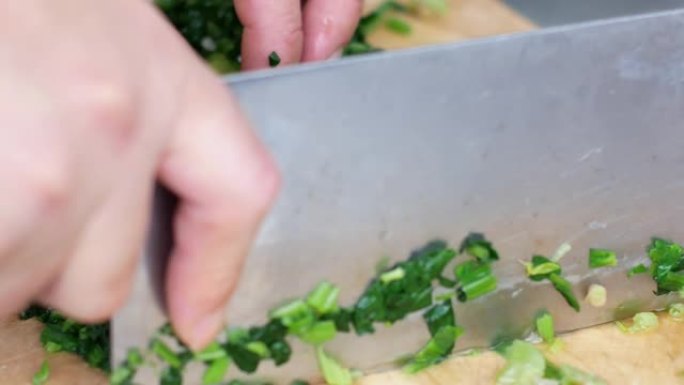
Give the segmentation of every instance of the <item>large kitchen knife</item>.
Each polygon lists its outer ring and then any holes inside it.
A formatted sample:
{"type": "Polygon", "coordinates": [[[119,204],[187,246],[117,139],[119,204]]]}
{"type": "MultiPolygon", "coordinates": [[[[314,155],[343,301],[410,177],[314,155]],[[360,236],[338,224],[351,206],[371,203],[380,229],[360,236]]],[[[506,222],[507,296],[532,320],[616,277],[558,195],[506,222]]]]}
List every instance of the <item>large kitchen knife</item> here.
{"type": "MultiPolygon", "coordinates": [[[[343,304],[349,304],[361,293],[382,256],[398,260],[433,239],[443,239],[455,245],[470,231],[484,232],[503,256],[494,269],[501,283],[498,292],[471,303],[455,305],[458,321],[466,330],[457,348],[487,346],[495,336],[521,334],[541,307],[553,312],[559,330],[568,331],[612,321],[617,313],[662,307],[667,298],[653,296],[654,285],[647,275],[627,279],[625,271],[646,259],[644,249],[653,235],[684,241],[684,10],[602,21],[480,40],[231,77],[226,80],[275,157],[284,177],[284,189],[260,232],[226,317],[233,326],[262,323],[269,309],[289,298],[301,296],[324,278],[340,286],[343,304]],[[580,298],[592,282],[608,287],[608,304],[602,308],[584,307],[576,314],[549,284],[530,283],[518,261],[537,253],[550,256],[564,242],[573,247],[562,263],[580,298]],[[617,250],[620,264],[616,269],[588,270],[587,251],[591,246],[617,250]]],[[[158,195],[150,241],[131,300],[113,322],[114,359],[119,362],[128,347],[144,345],[155,328],[165,321],[155,296],[171,240],[168,230],[173,201],[158,195]]],[[[366,337],[342,336],[326,347],[347,365],[364,370],[375,370],[403,353],[416,351],[429,337],[422,320],[418,316],[366,337]]],[[[297,344],[292,362],[280,368],[264,365],[258,373],[281,384],[295,378],[316,378],[317,368],[311,349],[297,344]]]]}

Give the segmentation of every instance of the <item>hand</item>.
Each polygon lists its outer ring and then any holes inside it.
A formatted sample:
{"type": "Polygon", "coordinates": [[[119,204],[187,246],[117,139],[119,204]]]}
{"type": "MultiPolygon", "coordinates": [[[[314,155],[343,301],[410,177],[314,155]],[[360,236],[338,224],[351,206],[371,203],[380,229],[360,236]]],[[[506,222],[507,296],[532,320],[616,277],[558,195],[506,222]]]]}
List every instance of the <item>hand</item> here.
{"type": "Polygon", "coordinates": [[[226,89],[149,2],[134,0],[101,1],[83,0],[0,0],[0,189],[0,315],[10,315],[35,299],[81,321],[105,321],[127,298],[147,225],[153,185],[157,179],[182,199],[174,225],[177,242],[171,256],[167,292],[170,317],[180,337],[192,347],[199,348],[211,341],[222,325],[226,303],[235,284],[245,253],[278,188],[278,175],[270,159],[226,89]]]}
{"type": "Polygon", "coordinates": [[[243,37],[242,60],[244,70],[267,67],[268,63],[264,59],[273,51],[278,52],[283,64],[324,60],[339,53],[350,39],[357,25],[362,9],[362,0],[234,0],[237,13],[245,28],[243,37]]]}

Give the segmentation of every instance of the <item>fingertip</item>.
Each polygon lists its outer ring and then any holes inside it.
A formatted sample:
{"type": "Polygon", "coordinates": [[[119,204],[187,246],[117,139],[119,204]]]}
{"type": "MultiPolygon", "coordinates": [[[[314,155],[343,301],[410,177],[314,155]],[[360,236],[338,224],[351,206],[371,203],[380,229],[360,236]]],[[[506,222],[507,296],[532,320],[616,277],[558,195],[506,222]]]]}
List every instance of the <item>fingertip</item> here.
{"type": "Polygon", "coordinates": [[[304,48],[302,56],[302,61],[314,61],[331,59],[341,55],[341,51],[351,38],[358,23],[362,10],[362,2],[358,0],[348,1],[332,1],[310,0],[304,8],[304,29],[305,33],[304,48]]]}
{"type": "Polygon", "coordinates": [[[261,69],[269,67],[269,55],[275,51],[281,59],[280,65],[286,65],[301,62],[302,56],[304,37],[302,25],[302,17],[300,0],[280,0],[274,2],[270,0],[235,0],[236,11],[244,27],[242,42],[242,70],[249,70],[261,69]]]}

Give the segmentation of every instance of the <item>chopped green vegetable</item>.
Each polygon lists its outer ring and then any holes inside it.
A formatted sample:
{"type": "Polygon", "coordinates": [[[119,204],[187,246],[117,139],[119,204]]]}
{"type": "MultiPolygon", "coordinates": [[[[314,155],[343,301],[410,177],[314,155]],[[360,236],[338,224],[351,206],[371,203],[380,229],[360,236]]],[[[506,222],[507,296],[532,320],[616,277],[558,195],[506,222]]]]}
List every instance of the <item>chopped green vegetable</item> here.
{"type": "Polygon", "coordinates": [[[434,306],[424,313],[423,317],[428,326],[431,335],[434,337],[439,330],[446,326],[455,326],[455,316],[453,310],[452,304],[450,300],[447,300],[434,306]]]}
{"type": "Polygon", "coordinates": [[[607,292],[605,287],[601,285],[597,284],[591,284],[589,288],[587,293],[586,300],[591,306],[596,307],[602,307],[606,305],[607,299],[607,292]]]}
{"type": "Polygon", "coordinates": [[[497,385],[536,385],[543,384],[566,385],[606,385],[605,381],[595,376],[589,374],[567,365],[557,366],[545,359],[542,353],[535,348],[532,344],[520,341],[515,341],[504,351],[504,356],[507,361],[506,365],[499,374],[497,378],[497,385]]]}
{"type": "Polygon", "coordinates": [[[498,375],[496,385],[538,385],[544,376],[546,364],[544,356],[532,344],[521,341],[515,341],[507,347],[504,353],[506,360],[506,365],[498,375]]]}
{"type": "Polygon", "coordinates": [[[536,281],[540,281],[548,278],[552,274],[561,274],[562,271],[560,265],[556,262],[549,259],[543,256],[536,255],[532,257],[531,262],[523,262],[524,267],[525,265],[527,275],[531,280],[536,281]]]}
{"type": "Polygon", "coordinates": [[[34,318],[44,324],[40,339],[45,350],[49,353],[53,353],[63,351],[75,354],[81,357],[92,367],[100,369],[106,372],[110,371],[110,346],[109,333],[110,327],[109,323],[89,325],[81,324],[68,319],[55,310],[37,306],[31,306],[19,315],[22,320],[34,318]]]}
{"type": "MultiPolygon", "coordinates": [[[[256,354],[261,358],[267,358],[271,355],[269,349],[265,343],[261,341],[252,341],[245,344],[245,348],[251,352],[256,354]]],[[[310,332],[313,328],[309,330],[310,332]]]]}
{"type": "Polygon", "coordinates": [[[353,377],[351,371],[343,366],[337,361],[331,357],[324,351],[322,347],[318,347],[316,350],[318,363],[320,369],[327,384],[330,385],[351,385],[353,381],[353,377]]]}
{"type": "Polygon", "coordinates": [[[430,340],[410,361],[403,369],[409,373],[416,373],[426,368],[440,363],[450,355],[455,345],[456,340],[462,335],[463,329],[457,326],[444,326],[438,330],[430,340]]]}
{"type": "Polygon", "coordinates": [[[151,345],[151,349],[157,356],[171,367],[178,369],[182,367],[182,362],[179,356],[167,345],[159,339],[154,339],[151,345]]]}
{"type": "Polygon", "coordinates": [[[195,359],[202,361],[212,361],[226,356],[226,352],[222,348],[217,342],[213,342],[207,347],[201,351],[195,354],[195,359]]]}
{"type": "Polygon", "coordinates": [[[480,233],[470,233],[462,242],[459,249],[461,253],[465,252],[479,261],[484,263],[497,261],[499,258],[499,254],[489,241],[480,233]]]}
{"type": "Polygon", "coordinates": [[[591,248],[589,252],[589,268],[612,267],[617,266],[618,263],[616,254],[614,251],[605,249],[595,249],[591,248]]]}
{"type": "Polygon", "coordinates": [[[119,385],[126,384],[130,382],[134,374],[132,370],[125,366],[122,366],[117,368],[113,371],[109,377],[110,385],[119,385]]]}
{"type": "Polygon", "coordinates": [[[203,375],[202,380],[202,385],[212,385],[221,383],[224,379],[229,367],[230,359],[226,356],[214,360],[210,363],[203,375]]]}
{"type": "Polygon", "coordinates": [[[649,268],[643,264],[640,264],[630,269],[627,274],[629,278],[635,275],[637,275],[647,273],[649,272],[649,268]]]}
{"type": "Polygon", "coordinates": [[[281,62],[281,59],[277,52],[274,51],[270,53],[268,57],[269,66],[273,68],[273,67],[277,67],[281,62]]]}
{"type": "Polygon", "coordinates": [[[179,368],[169,367],[165,367],[161,373],[160,381],[160,385],[182,385],[183,380],[181,371],[179,368]]]}
{"type": "Polygon", "coordinates": [[[544,311],[539,315],[537,317],[535,323],[537,332],[542,339],[548,344],[553,344],[556,338],[553,319],[550,313],[544,311]]]}
{"type": "Polygon", "coordinates": [[[619,321],[616,323],[620,330],[626,333],[632,334],[650,331],[657,328],[659,324],[658,318],[656,314],[652,312],[640,312],[635,315],[632,319],[632,324],[629,326],[627,326],[623,323],[619,321]]]}
{"type": "Polygon", "coordinates": [[[383,283],[387,284],[393,281],[399,280],[405,277],[405,271],[402,267],[398,267],[394,269],[393,269],[381,274],[380,277],[380,281],[383,283]]]}
{"type": "Polygon", "coordinates": [[[338,310],[339,287],[335,286],[328,282],[322,282],[307,296],[307,304],[315,310],[317,314],[322,315],[334,313],[338,310]]]}
{"type": "Polygon", "coordinates": [[[271,318],[280,320],[293,334],[300,334],[305,332],[313,326],[316,318],[313,310],[304,300],[296,300],[278,308],[271,312],[271,318]]]}
{"type": "Polygon", "coordinates": [[[548,278],[551,282],[556,290],[564,297],[566,301],[575,311],[580,312],[580,305],[578,301],[573,292],[571,283],[561,276],[557,274],[550,274],[548,278]]]}
{"type": "Polygon", "coordinates": [[[321,321],[316,323],[308,330],[300,335],[300,338],[305,342],[314,345],[319,345],[323,343],[333,339],[336,334],[336,329],[334,321],[321,321]]]}
{"type": "Polygon", "coordinates": [[[669,316],[674,320],[677,321],[684,321],[684,304],[680,303],[674,303],[676,304],[671,304],[668,309],[669,316]]]}
{"type": "Polygon", "coordinates": [[[398,18],[393,17],[386,19],[385,24],[386,28],[395,33],[402,35],[410,35],[412,31],[411,25],[407,22],[403,20],[398,18]]]}
{"type": "Polygon", "coordinates": [[[43,361],[39,369],[34,375],[32,379],[32,385],[43,385],[47,383],[50,373],[50,369],[49,365],[47,361],[43,361]]]}
{"type": "Polygon", "coordinates": [[[630,269],[627,274],[629,278],[635,275],[647,273],[649,272],[649,268],[643,264],[640,264],[630,269]]]}
{"type": "Polygon", "coordinates": [[[458,282],[457,297],[461,302],[471,301],[494,291],[497,287],[497,278],[492,274],[491,266],[487,263],[482,263],[475,261],[467,261],[456,266],[455,273],[458,282]]]}
{"type": "Polygon", "coordinates": [[[684,269],[684,250],[681,245],[662,239],[654,238],[648,248],[648,254],[651,261],[652,265],[650,270],[653,278],[657,284],[657,289],[656,294],[664,294],[678,291],[684,288],[684,274],[679,272],[684,269]]]}

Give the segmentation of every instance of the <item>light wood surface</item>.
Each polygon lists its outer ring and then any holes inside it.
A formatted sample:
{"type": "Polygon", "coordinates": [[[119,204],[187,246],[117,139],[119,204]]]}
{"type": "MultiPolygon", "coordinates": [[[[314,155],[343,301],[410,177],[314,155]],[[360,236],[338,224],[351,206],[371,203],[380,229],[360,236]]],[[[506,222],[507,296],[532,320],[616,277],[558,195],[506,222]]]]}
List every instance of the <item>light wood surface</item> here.
{"type": "MultiPolygon", "coordinates": [[[[441,43],[528,30],[534,28],[533,24],[507,7],[497,0],[453,0],[447,13],[440,17],[421,18],[413,16],[397,15],[411,24],[413,31],[410,36],[401,36],[379,27],[370,37],[371,43],[386,49],[399,49],[437,43],[441,43]]],[[[41,325],[34,321],[19,322],[14,320],[0,321],[0,385],[30,385],[32,377],[46,356],[39,343],[41,325]]],[[[103,385],[107,383],[105,376],[89,367],[74,356],[67,354],[55,354],[48,358],[51,369],[50,379],[47,385],[103,385]]],[[[367,0],[365,4],[366,12],[376,6],[380,0],[367,0]]],[[[363,383],[378,384],[376,376],[363,383]]]]}
{"type": "MultiPolygon", "coordinates": [[[[395,13],[391,16],[407,21],[412,26],[412,32],[408,35],[401,35],[382,27],[375,29],[368,40],[372,44],[389,50],[416,47],[431,44],[438,44],[519,32],[529,31],[536,28],[533,23],[498,0],[450,0],[448,11],[442,15],[417,16],[395,13]]],[[[383,0],[369,0],[366,4],[366,13],[383,0]]]]}
{"type": "MultiPolygon", "coordinates": [[[[666,315],[661,315],[659,328],[652,332],[630,335],[623,333],[613,323],[580,331],[562,338],[566,345],[556,354],[547,354],[548,359],[558,364],[567,364],[601,377],[610,385],[680,385],[684,383],[684,324],[673,320],[666,315]]],[[[414,376],[408,376],[399,371],[371,375],[361,379],[356,385],[494,385],[497,373],[504,366],[504,361],[497,353],[487,352],[476,356],[456,357],[414,376]]]]}

